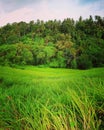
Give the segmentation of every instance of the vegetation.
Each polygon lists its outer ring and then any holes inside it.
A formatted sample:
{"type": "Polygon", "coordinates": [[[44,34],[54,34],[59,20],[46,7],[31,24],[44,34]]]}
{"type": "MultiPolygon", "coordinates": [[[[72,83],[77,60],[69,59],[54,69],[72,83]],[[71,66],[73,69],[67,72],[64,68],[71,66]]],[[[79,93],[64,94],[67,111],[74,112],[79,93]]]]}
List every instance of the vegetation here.
{"type": "Polygon", "coordinates": [[[103,130],[104,126],[104,68],[100,68],[87,70],[78,70],[64,69],[40,68],[29,66],[25,67],[19,67],[15,68],[5,67],[0,67],[0,124],[0,129],[3,130],[31,130],[103,130]]]}
{"type": "Polygon", "coordinates": [[[89,18],[84,20],[80,17],[78,21],[68,18],[61,21],[53,20],[55,21],[50,20],[46,22],[37,20],[37,22],[31,21],[28,23],[22,22],[18,23],[8,24],[0,28],[0,130],[103,130],[104,128],[104,19],[99,16],[95,16],[93,19],[91,15],[89,18]],[[82,70],[87,69],[89,70],[82,70]]]}
{"type": "Polygon", "coordinates": [[[60,68],[70,68],[87,69],[93,67],[100,67],[104,66],[104,19],[99,16],[95,16],[95,18],[92,18],[92,16],[88,17],[90,18],[83,20],[81,16],[78,21],[74,21],[73,19],[68,18],[62,21],[53,20],[55,21],[50,20],[46,22],[38,20],[36,21],[38,22],[31,21],[28,23],[22,22],[18,23],[8,24],[3,27],[0,28],[0,64],[2,65],[6,65],[13,66],[17,64],[20,65],[44,65],[49,67],[60,68]]]}

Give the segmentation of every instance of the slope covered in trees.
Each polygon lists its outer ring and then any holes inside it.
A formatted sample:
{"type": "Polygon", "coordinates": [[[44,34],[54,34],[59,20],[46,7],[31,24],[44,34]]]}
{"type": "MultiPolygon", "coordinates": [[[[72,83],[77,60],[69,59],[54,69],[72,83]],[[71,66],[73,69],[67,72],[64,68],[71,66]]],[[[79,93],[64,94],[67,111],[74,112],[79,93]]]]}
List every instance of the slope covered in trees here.
{"type": "Polygon", "coordinates": [[[99,16],[95,16],[95,18],[92,18],[92,16],[88,17],[90,18],[83,20],[81,16],[78,21],[74,21],[73,19],[68,18],[61,21],[54,20],[50,20],[46,22],[38,20],[36,21],[38,22],[31,21],[28,23],[22,22],[18,23],[8,24],[0,28],[0,64],[3,65],[8,65],[12,66],[16,64],[21,65],[46,65],[50,67],[59,67],[72,68],[87,69],[93,67],[99,67],[104,66],[104,19],[99,16]]]}

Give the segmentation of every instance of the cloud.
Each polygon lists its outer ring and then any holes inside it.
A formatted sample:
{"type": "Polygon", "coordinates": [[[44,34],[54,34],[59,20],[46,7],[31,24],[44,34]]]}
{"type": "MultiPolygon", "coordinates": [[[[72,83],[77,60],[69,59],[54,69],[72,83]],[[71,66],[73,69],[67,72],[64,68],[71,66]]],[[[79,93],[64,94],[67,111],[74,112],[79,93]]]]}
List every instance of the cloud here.
{"type": "Polygon", "coordinates": [[[5,12],[11,12],[24,7],[28,5],[32,4],[36,3],[35,4],[41,1],[42,0],[0,0],[0,2],[4,8],[3,8],[5,12]]]}
{"type": "Polygon", "coordinates": [[[4,25],[8,23],[18,22],[22,21],[26,21],[26,22],[30,21],[31,18],[33,18],[33,10],[29,8],[22,8],[22,9],[14,11],[3,16],[0,20],[1,25],[4,25]],[[27,18],[27,16],[28,16],[28,17],[27,18]]]}
{"type": "Polygon", "coordinates": [[[79,3],[83,5],[93,3],[98,1],[100,0],[79,0],[79,3]]]}
{"type": "Polygon", "coordinates": [[[8,23],[18,22],[23,21],[30,22],[28,21],[35,20],[35,21],[38,19],[42,20],[57,19],[63,20],[64,18],[68,18],[68,17],[76,19],[74,20],[78,19],[81,15],[84,19],[85,18],[89,17],[89,15],[93,15],[91,16],[97,15],[104,16],[104,1],[102,0],[96,0],[94,3],[94,0],[93,0],[93,4],[90,2],[86,4],[81,4],[81,1],[83,0],[2,0],[2,3],[0,0],[0,26],[2,26],[8,23]],[[6,3],[11,2],[8,4],[6,3]],[[7,9],[4,8],[8,7],[7,8],[7,9]],[[10,8],[11,6],[11,10],[10,8]],[[8,10],[10,11],[7,11],[8,10]]]}

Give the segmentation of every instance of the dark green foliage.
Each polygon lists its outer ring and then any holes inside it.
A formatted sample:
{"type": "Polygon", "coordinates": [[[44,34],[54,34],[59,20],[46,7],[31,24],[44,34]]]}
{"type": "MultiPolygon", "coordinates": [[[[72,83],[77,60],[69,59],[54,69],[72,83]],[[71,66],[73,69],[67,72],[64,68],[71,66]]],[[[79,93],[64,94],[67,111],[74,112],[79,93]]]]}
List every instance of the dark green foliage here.
{"type": "Polygon", "coordinates": [[[36,21],[38,22],[31,21],[28,23],[22,22],[18,23],[8,24],[1,28],[0,29],[0,64],[3,65],[9,65],[13,66],[13,64],[26,65],[28,64],[33,65],[46,65],[52,67],[63,67],[72,68],[87,69],[93,67],[97,67],[104,66],[104,19],[99,16],[95,16],[94,20],[91,15],[89,18],[84,20],[83,20],[81,16],[78,21],[74,21],[74,20],[69,18],[65,19],[61,22],[61,21],[54,20],[54,21],[50,20],[46,22],[38,20],[36,21]]]}
{"type": "Polygon", "coordinates": [[[92,63],[89,57],[87,56],[89,55],[83,54],[79,57],[78,56],[77,63],[78,68],[83,69],[87,69],[92,67],[92,63]]]}
{"type": "Polygon", "coordinates": [[[71,62],[71,68],[73,69],[77,69],[77,64],[76,59],[73,59],[71,62]]]}

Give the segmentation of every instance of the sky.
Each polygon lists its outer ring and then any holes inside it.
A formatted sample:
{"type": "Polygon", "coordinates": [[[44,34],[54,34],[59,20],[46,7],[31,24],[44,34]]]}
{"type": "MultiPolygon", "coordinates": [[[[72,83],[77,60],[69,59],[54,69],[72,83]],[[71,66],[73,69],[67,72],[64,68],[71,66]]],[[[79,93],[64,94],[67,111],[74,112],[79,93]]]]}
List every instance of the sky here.
{"type": "Polygon", "coordinates": [[[46,21],[48,20],[52,20],[56,19],[58,20],[62,20],[66,18],[73,18],[74,20],[78,20],[78,19],[81,15],[84,19],[89,17],[91,15],[93,16],[98,15],[102,17],[104,17],[104,0],[0,0],[0,26],[3,26],[7,24],[8,23],[18,22],[22,21],[29,22],[33,20],[36,21],[37,19],[46,21]]]}

